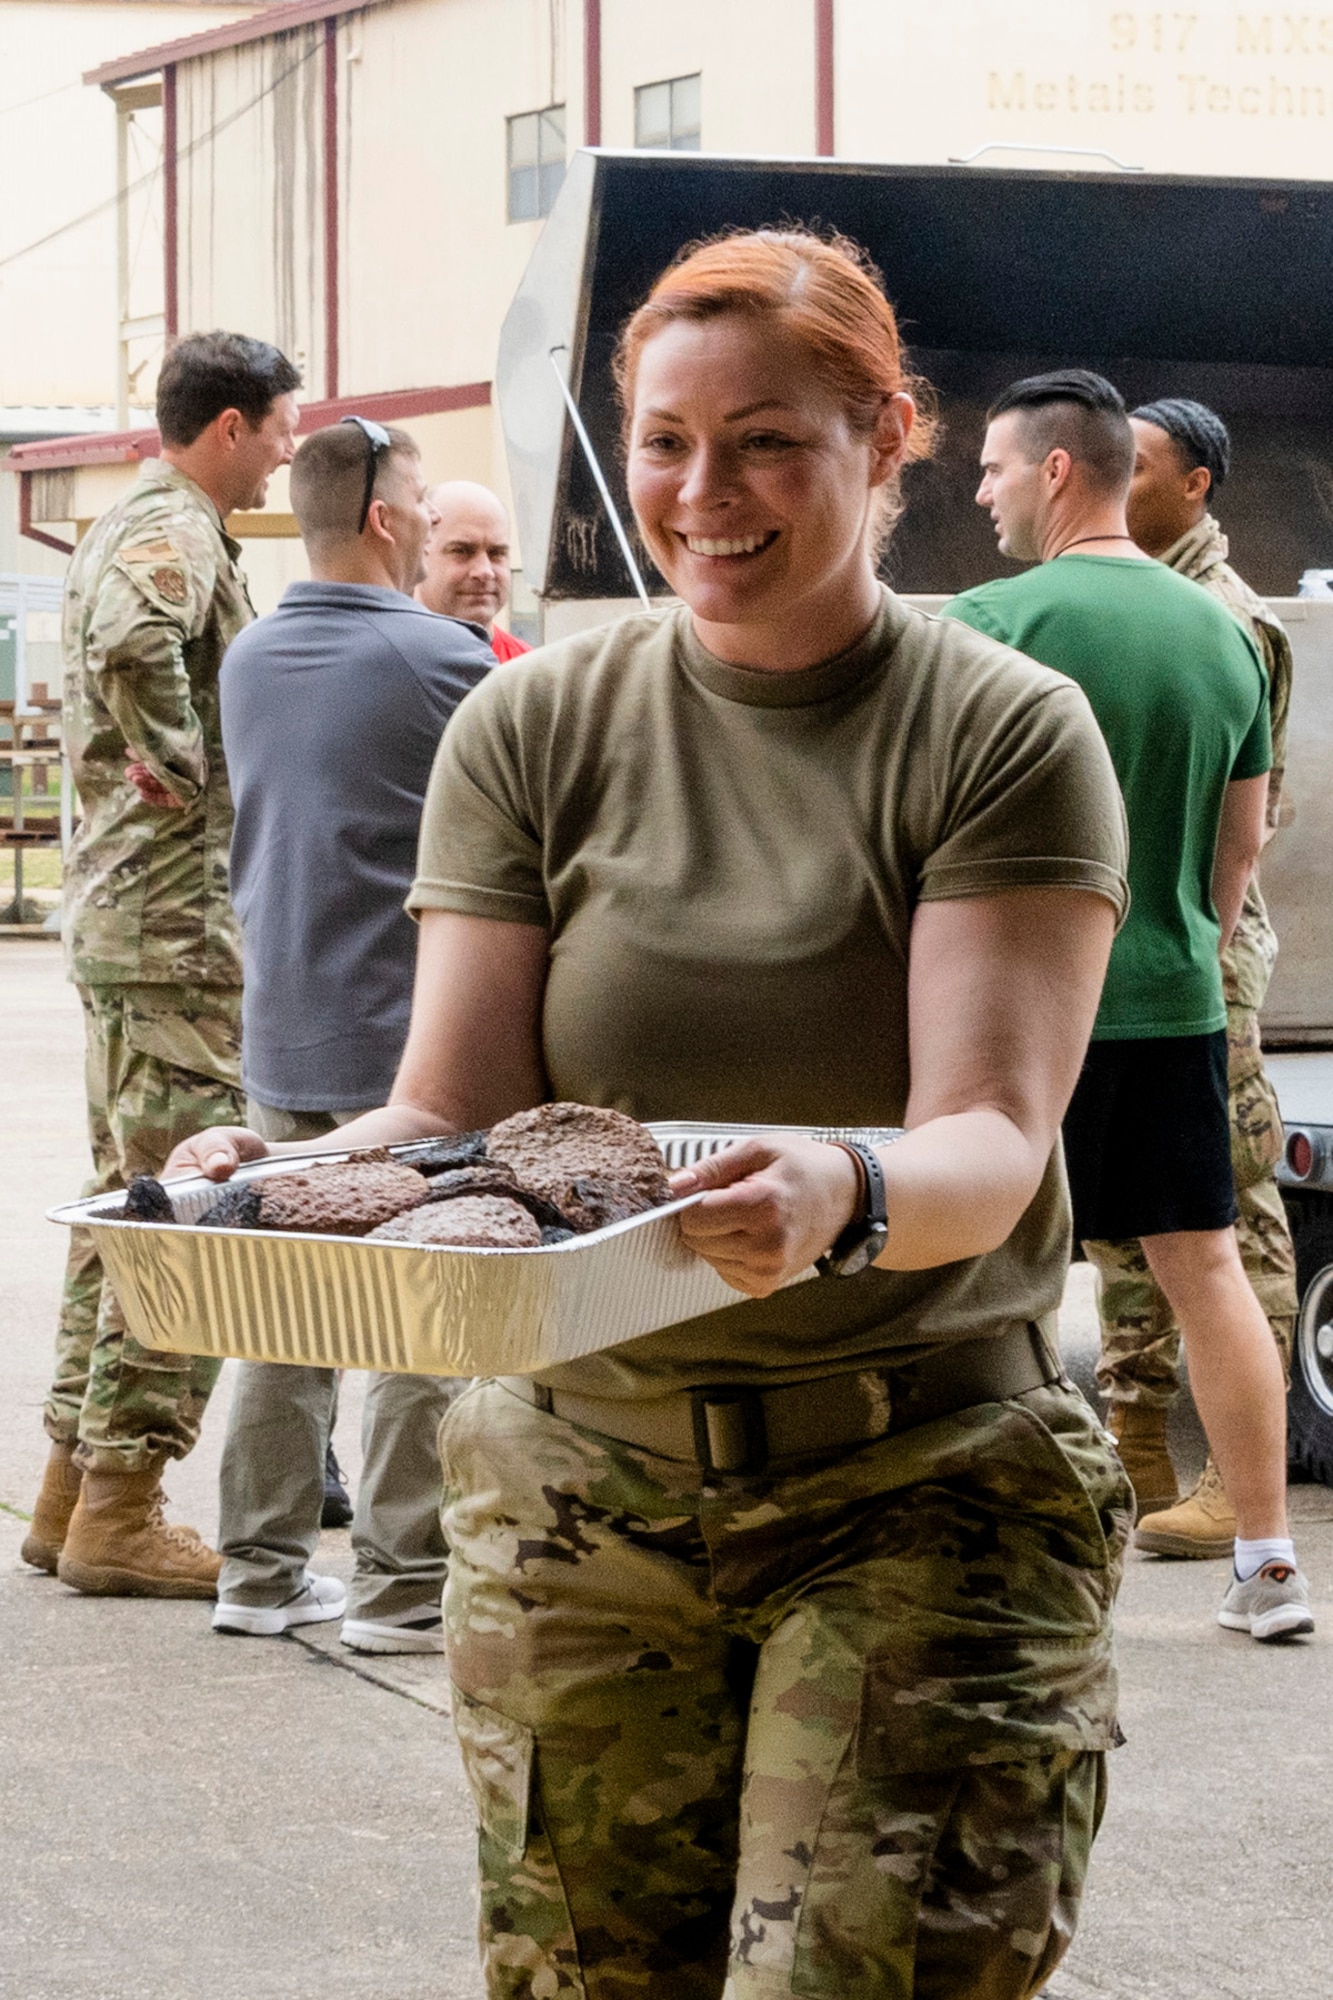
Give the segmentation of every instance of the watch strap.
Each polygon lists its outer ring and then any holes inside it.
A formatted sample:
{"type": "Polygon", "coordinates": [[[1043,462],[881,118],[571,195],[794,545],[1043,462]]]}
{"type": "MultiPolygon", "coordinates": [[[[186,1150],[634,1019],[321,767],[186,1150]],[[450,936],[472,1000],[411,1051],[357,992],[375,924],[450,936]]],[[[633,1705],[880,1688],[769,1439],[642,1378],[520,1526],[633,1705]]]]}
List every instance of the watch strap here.
{"type": "Polygon", "coordinates": [[[823,1274],[835,1274],[840,1262],[864,1241],[872,1230],[887,1227],[887,1191],[881,1163],[871,1148],[857,1141],[840,1139],[833,1142],[859,1162],[863,1176],[863,1199],[861,1207],[839,1235],[825,1256],[817,1260],[816,1267],[823,1274]]]}
{"type": "Polygon", "coordinates": [[[860,1218],[854,1218],[861,1226],[887,1223],[887,1191],[882,1165],[873,1149],[858,1141],[840,1140],[835,1142],[860,1162],[864,1175],[864,1207],[860,1218]]]}

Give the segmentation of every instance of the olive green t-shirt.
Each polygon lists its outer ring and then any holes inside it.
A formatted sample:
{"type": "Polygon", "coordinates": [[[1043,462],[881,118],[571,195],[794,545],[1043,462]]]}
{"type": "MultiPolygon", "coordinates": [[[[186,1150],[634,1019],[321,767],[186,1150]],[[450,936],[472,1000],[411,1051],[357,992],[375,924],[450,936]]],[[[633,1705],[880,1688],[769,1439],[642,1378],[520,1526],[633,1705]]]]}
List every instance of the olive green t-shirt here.
{"type": "Polygon", "coordinates": [[[1114,943],[1093,1039],[1170,1038],[1214,1033],[1226,1025],[1217,918],[1211,884],[1219,820],[1227,783],[1261,776],[1271,765],[1267,680],[1255,643],[1231,613],[1201,587],[1153,560],[1067,554],[1020,575],[981,585],[946,604],[943,612],[1074,678],[1085,691],[1107,741],[1123,792],[1130,830],[1131,913],[1114,943]]]}
{"type": "MultiPolygon", "coordinates": [[[[536,652],[492,675],[459,707],[443,738],[427,797],[411,910],[436,908],[547,927],[551,956],[542,1017],[545,1061],[553,1096],[618,1108],[641,1119],[892,1126],[903,1122],[909,1083],[907,974],[910,926],[918,902],[980,896],[1017,885],[1078,885],[1125,909],[1123,813],[1109,757],[1083,695],[1071,681],[959,626],[909,608],[887,592],[871,628],[851,650],[808,669],[778,674],[726,665],[702,649],[685,610],[639,616],[536,652]]],[[[991,1254],[936,1269],[803,1282],[763,1301],[748,1300],[550,1371],[542,1380],[584,1394],[626,1398],[706,1383],[796,1381],[1028,1321],[1059,1304],[1070,1228],[1060,1149],[1009,1242],[991,1254]]]]}

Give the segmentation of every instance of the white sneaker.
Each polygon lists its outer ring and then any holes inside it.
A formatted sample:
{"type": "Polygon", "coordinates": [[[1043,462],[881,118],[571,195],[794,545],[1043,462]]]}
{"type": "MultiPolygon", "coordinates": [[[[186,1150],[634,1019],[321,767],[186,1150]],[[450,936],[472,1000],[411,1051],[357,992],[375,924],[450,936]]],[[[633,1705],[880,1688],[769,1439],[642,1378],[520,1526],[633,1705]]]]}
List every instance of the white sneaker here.
{"type": "Polygon", "coordinates": [[[255,1636],[276,1636],[298,1625],[334,1620],[342,1616],[346,1607],[346,1589],[336,1578],[316,1575],[307,1571],[301,1588],[289,1599],[277,1606],[255,1606],[219,1600],[213,1613],[212,1628],[217,1632],[255,1636]]]}
{"type": "Polygon", "coordinates": [[[438,1608],[426,1604],[378,1619],[344,1618],[341,1633],[342,1644],[358,1652],[376,1654],[439,1653],[443,1651],[443,1619],[438,1608]]]}
{"type": "Polygon", "coordinates": [[[1300,1571],[1285,1563],[1276,1561],[1263,1565],[1252,1577],[1243,1581],[1234,1575],[1218,1615],[1218,1623],[1228,1629],[1244,1631],[1257,1640],[1269,1641],[1313,1633],[1315,1626],[1309,1603],[1308,1583],[1300,1571]]]}

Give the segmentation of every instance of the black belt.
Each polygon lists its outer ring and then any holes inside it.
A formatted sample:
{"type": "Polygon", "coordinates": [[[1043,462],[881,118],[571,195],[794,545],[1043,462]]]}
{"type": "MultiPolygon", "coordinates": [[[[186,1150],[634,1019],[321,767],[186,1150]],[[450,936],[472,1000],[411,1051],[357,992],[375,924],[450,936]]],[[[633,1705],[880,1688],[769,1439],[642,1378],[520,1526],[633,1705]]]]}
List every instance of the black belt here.
{"type": "Polygon", "coordinates": [[[608,1399],[550,1390],[527,1377],[499,1377],[499,1385],[536,1407],[579,1426],[663,1457],[696,1465],[704,1474],[754,1474],[772,1464],[863,1445],[981,1403],[1007,1400],[1064,1378],[1057,1352],[1040,1324],[1034,1322],[994,1335],[954,1344],[901,1366],[842,1373],[774,1388],[711,1386],[644,1401],[608,1399]]]}

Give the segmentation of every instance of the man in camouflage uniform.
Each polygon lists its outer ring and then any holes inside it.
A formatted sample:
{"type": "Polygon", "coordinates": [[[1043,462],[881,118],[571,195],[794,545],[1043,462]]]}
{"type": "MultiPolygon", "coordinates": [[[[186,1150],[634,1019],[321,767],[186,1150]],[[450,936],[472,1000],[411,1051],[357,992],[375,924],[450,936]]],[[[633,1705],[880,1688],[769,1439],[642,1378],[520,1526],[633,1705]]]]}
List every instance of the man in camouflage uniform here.
{"type": "MultiPolygon", "coordinates": [[[[294,450],[299,372],[271,345],[219,332],[179,341],[163,364],[156,397],[163,458],[146,463],[135,486],[84,538],[70,566],[64,610],[64,725],[83,816],[67,860],[63,927],[69,968],[84,1007],[89,1121],[95,1172],[86,1194],[109,1193],[137,1173],[159,1173],[177,1141],[202,1125],[239,1121],[240,950],[226,885],[231,806],[222,754],[217,679],[226,645],[254,615],[225,516],[263,503],[268,477],[294,450]]],[[[144,1350],[128,1331],[87,1232],[74,1232],[44,1422],[53,1444],[23,1558],[86,1593],[213,1597],[220,1561],[191,1528],[168,1527],[162,1518],[161,1467],[192,1449],[218,1363],[144,1350]]]]}
{"type": "MultiPolygon", "coordinates": [[[[1110,1421],[1135,1487],[1141,1516],[1135,1542],[1153,1553],[1178,1556],[1228,1557],[1236,1534],[1235,1517],[1211,1455],[1195,1488],[1180,1502],[1166,1440],[1167,1410],[1177,1392],[1180,1337],[1167,1302],[1150,1274],[1139,1242],[1132,1240],[1084,1245],[1099,1274],[1102,1352],[1097,1381],[1111,1402],[1110,1421]]],[[[1292,674],[1291,649],[1283,627],[1227,562],[1228,542],[1207,504],[1229,470],[1230,441],[1222,420],[1200,403],[1173,399],[1142,407],[1132,415],[1136,460],[1127,521],[1138,546],[1218,597],[1249,631],[1259,647],[1269,678],[1273,756],[1268,799],[1269,836],[1278,823],[1292,674]]],[[[1294,1251],[1274,1168],[1283,1147],[1282,1123],[1276,1097],[1263,1069],[1258,1020],[1278,948],[1257,880],[1252,878],[1232,941],[1221,957],[1228,1019],[1228,1068],[1233,1160],[1239,1216],[1236,1228],[1242,1261],[1288,1370],[1297,1302],[1294,1251]]]]}

